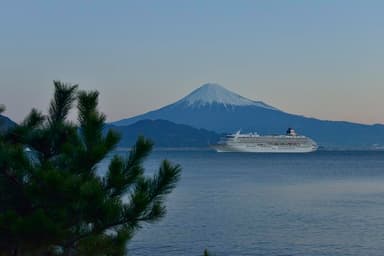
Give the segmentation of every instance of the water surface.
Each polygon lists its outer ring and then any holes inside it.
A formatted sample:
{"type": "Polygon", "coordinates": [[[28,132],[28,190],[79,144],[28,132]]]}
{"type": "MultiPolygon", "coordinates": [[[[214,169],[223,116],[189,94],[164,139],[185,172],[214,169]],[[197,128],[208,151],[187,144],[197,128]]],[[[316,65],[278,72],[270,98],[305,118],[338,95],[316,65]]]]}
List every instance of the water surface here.
{"type": "Polygon", "coordinates": [[[270,154],[218,153],[210,151],[156,151],[146,162],[145,167],[150,172],[157,169],[161,160],[166,158],[182,165],[183,169],[182,178],[176,189],[167,199],[168,214],[160,223],[145,225],[128,245],[130,255],[174,256],[185,255],[201,255],[205,247],[216,255],[335,255],[383,255],[384,249],[384,152],[319,152],[307,154],[270,154]]]}

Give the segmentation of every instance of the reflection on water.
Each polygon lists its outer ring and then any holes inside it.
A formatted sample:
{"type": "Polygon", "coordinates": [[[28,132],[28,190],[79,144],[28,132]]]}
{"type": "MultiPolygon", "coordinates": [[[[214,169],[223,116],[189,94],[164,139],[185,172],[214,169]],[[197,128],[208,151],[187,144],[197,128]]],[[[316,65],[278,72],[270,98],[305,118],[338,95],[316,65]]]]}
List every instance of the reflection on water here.
{"type": "Polygon", "coordinates": [[[384,172],[384,152],[321,152],[299,155],[247,154],[220,154],[213,152],[159,152],[154,153],[145,165],[148,170],[156,169],[161,159],[166,158],[183,165],[182,180],[172,195],[168,197],[168,214],[160,223],[144,226],[128,246],[131,255],[201,255],[205,247],[217,255],[383,255],[384,247],[384,172]]]}

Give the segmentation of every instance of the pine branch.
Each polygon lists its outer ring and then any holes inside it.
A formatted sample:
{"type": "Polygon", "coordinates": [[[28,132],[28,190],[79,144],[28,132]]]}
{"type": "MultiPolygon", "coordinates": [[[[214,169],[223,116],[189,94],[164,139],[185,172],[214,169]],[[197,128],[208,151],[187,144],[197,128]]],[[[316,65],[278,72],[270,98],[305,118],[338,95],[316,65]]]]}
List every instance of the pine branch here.
{"type": "Polygon", "coordinates": [[[163,195],[169,194],[176,185],[176,184],[180,178],[181,169],[180,165],[172,165],[168,160],[164,160],[162,163],[160,168],[158,174],[154,176],[153,181],[153,183],[154,191],[152,192],[154,197],[157,197],[163,195]]]}
{"type": "MultiPolygon", "coordinates": [[[[8,192],[8,195],[16,195],[17,204],[22,204],[21,208],[17,209],[24,213],[29,212],[33,209],[33,205],[28,196],[25,187],[24,180],[27,176],[28,172],[31,168],[29,161],[25,156],[23,150],[20,148],[6,148],[6,146],[0,143],[0,172],[4,178],[9,182],[7,182],[11,187],[11,191],[8,192]],[[23,170],[24,173],[17,172],[17,170],[23,170]]],[[[0,184],[3,186],[6,184],[0,184]]]]}
{"type": "Polygon", "coordinates": [[[134,166],[138,166],[142,164],[142,163],[152,150],[153,146],[153,142],[152,141],[147,139],[142,136],[139,136],[133,148],[132,149],[128,159],[126,169],[128,170],[134,166]]]}
{"type": "Polygon", "coordinates": [[[95,146],[95,145],[99,144],[102,139],[102,131],[104,124],[105,120],[105,116],[97,111],[98,97],[98,92],[85,92],[83,91],[78,93],[78,109],[79,115],[78,120],[80,125],[80,129],[83,139],[86,150],[91,151],[95,146]]]}
{"type": "Polygon", "coordinates": [[[181,169],[179,165],[172,166],[168,161],[163,161],[158,174],[152,179],[141,177],[136,183],[136,188],[131,194],[130,201],[125,208],[124,214],[122,215],[120,219],[97,226],[93,229],[82,234],[66,242],[66,244],[73,244],[80,240],[84,239],[90,236],[99,234],[101,232],[125,225],[128,225],[133,228],[137,228],[139,222],[145,221],[146,222],[154,222],[164,215],[165,211],[165,207],[163,205],[163,197],[170,192],[174,188],[177,181],[179,181],[181,169]]]}
{"type": "Polygon", "coordinates": [[[135,182],[139,176],[140,177],[143,174],[144,170],[142,166],[143,161],[145,160],[152,150],[153,146],[153,142],[150,140],[146,139],[142,136],[139,136],[134,146],[131,151],[128,159],[125,166],[124,171],[126,182],[127,184],[131,184],[135,182]]]}
{"type": "Polygon", "coordinates": [[[64,122],[69,112],[72,107],[73,102],[75,101],[76,97],[75,93],[79,85],[73,85],[62,83],[59,81],[54,81],[54,85],[55,89],[54,97],[50,104],[48,120],[50,125],[53,126],[64,122]]]}
{"type": "Polygon", "coordinates": [[[114,157],[110,163],[109,169],[106,175],[105,189],[110,191],[110,195],[113,197],[118,196],[127,191],[137,180],[143,174],[144,170],[142,166],[142,163],[152,150],[153,144],[150,140],[148,140],[143,137],[139,137],[136,142],[129,155],[128,159],[124,162],[120,157],[114,157]]]}
{"type": "Polygon", "coordinates": [[[41,126],[45,120],[45,116],[39,111],[38,110],[33,108],[26,118],[25,118],[21,124],[22,127],[29,129],[33,129],[37,128],[41,126]]]}
{"type": "Polygon", "coordinates": [[[158,174],[154,176],[150,182],[150,190],[148,191],[150,203],[149,205],[149,209],[146,210],[140,219],[140,221],[153,222],[164,216],[166,212],[166,208],[163,206],[164,196],[168,194],[173,190],[180,178],[181,168],[179,165],[172,165],[168,160],[164,160],[161,165],[158,174]]]}

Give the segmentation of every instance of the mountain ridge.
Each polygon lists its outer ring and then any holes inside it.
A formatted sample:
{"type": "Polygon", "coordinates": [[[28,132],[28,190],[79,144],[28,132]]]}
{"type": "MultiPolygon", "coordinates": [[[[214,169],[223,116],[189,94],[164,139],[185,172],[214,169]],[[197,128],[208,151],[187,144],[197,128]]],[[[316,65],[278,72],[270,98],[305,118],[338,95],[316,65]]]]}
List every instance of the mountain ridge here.
{"type": "Polygon", "coordinates": [[[206,148],[210,145],[216,143],[220,137],[220,135],[214,132],[203,129],[199,129],[183,124],[177,124],[167,120],[163,120],[159,119],[155,120],[144,119],[127,126],[116,126],[110,125],[106,126],[105,130],[111,129],[121,134],[121,140],[118,146],[121,147],[132,147],[136,141],[138,136],[144,136],[154,142],[156,148],[176,148],[185,147],[206,148]]]}
{"type": "Polygon", "coordinates": [[[3,115],[0,115],[0,131],[4,131],[11,127],[14,127],[12,126],[18,125],[8,117],[3,115]]]}

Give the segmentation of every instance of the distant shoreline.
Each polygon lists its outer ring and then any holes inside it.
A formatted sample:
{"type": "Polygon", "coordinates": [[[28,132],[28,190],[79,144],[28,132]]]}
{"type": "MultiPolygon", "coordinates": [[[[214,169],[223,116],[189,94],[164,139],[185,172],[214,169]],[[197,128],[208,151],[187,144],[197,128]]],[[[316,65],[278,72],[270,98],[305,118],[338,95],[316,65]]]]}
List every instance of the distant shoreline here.
{"type": "MultiPolygon", "coordinates": [[[[154,146],[153,151],[215,151],[215,150],[209,147],[155,147],[154,146]]],[[[130,147],[119,147],[114,151],[130,151],[133,149],[130,147]]]]}

